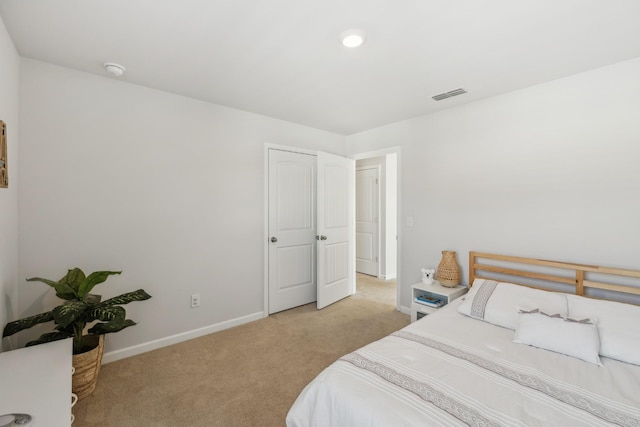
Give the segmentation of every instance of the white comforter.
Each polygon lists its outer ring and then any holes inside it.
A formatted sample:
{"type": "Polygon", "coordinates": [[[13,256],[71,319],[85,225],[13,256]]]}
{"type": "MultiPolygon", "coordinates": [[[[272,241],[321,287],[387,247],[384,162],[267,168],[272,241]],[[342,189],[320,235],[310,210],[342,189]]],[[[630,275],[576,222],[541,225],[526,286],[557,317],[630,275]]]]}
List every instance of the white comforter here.
{"type": "Polygon", "coordinates": [[[640,426],[640,367],[605,358],[601,367],[567,356],[512,342],[514,331],[463,316],[455,310],[459,300],[398,332],[366,346],[340,359],[325,370],[304,389],[288,413],[287,427],[426,426],[611,426],[640,426]]]}

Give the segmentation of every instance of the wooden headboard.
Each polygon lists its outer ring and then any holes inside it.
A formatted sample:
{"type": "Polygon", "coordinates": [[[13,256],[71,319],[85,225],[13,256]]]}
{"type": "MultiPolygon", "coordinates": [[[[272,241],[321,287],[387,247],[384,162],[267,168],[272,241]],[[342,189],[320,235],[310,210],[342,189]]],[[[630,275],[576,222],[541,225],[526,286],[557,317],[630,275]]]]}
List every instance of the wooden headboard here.
{"type": "Polygon", "coordinates": [[[598,290],[636,296],[640,296],[640,271],[546,260],[493,254],[480,252],[469,252],[469,287],[473,284],[474,278],[487,279],[513,283],[535,288],[599,297],[586,289],[598,290]],[[594,275],[594,280],[588,280],[594,275]]]}

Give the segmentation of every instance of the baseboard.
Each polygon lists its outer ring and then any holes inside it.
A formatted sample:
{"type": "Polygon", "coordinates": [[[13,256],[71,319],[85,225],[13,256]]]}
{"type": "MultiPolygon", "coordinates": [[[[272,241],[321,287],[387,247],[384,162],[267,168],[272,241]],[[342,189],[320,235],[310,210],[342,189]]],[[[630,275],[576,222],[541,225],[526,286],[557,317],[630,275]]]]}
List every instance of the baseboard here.
{"type": "Polygon", "coordinates": [[[404,306],[400,306],[400,312],[409,315],[411,315],[411,308],[409,307],[404,306]]]}
{"type": "Polygon", "coordinates": [[[126,348],[105,353],[102,362],[104,364],[112,362],[140,354],[171,345],[220,331],[261,319],[265,317],[264,312],[258,312],[249,315],[229,320],[193,330],[170,336],[156,340],[144,343],[126,348]]]}

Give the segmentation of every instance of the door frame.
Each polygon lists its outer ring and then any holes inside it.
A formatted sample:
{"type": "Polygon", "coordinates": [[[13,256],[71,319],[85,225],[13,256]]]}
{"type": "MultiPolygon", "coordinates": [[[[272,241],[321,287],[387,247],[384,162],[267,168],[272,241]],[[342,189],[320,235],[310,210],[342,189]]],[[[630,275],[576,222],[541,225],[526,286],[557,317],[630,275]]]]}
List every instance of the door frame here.
{"type": "Polygon", "coordinates": [[[402,271],[402,245],[401,245],[403,234],[402,220],[403,216],[402,209],[402,167],[401,146],[394,146],[388,148],[364,152],[347,154],[349,157],[355,160],[358,160],[375,157],[386,156],[389,154],[396,154],[397,166],[396,196],[397,210],[396,226],[397,232],[397,249],[396,256],[397,260],[396,273],[396,310],[410,315],[410,309],[403,310],[401,305],[402,271]]]}

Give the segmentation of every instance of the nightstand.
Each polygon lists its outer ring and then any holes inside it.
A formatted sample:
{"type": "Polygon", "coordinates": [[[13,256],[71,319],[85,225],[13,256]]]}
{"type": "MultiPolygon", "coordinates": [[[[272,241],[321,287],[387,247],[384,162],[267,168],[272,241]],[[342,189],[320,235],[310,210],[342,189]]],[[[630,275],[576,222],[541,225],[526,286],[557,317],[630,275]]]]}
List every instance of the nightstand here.
{"type": "Polygon", "coordinates": [[[425,303],[421,303],[415,299],[422,294],[428,297],[440,299],[443,303],[445,305],[465,294],[469,290],[467,286],[460,285],[456,287],[452,288],[442,286],[437,280],[433,284],[427,285],[423,283],[419,283],[412,285],[411,316],[411,322],[414,322],[424,316],[434,312],[440,307],[433,307],[425,303]]]}

